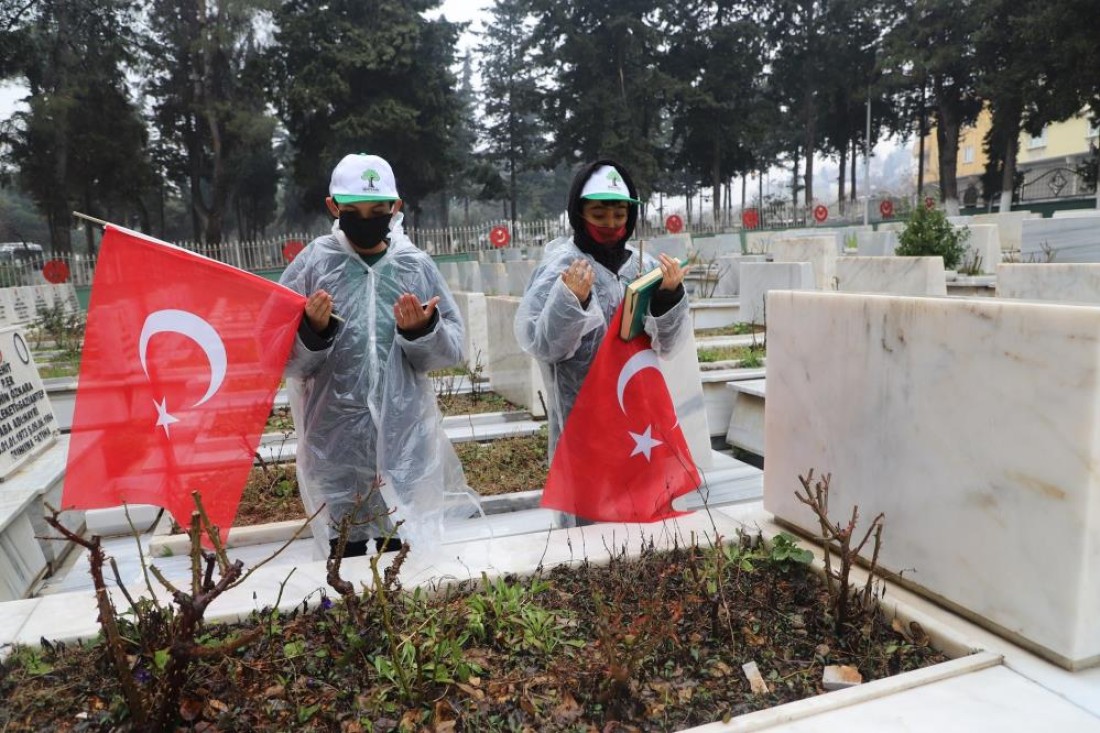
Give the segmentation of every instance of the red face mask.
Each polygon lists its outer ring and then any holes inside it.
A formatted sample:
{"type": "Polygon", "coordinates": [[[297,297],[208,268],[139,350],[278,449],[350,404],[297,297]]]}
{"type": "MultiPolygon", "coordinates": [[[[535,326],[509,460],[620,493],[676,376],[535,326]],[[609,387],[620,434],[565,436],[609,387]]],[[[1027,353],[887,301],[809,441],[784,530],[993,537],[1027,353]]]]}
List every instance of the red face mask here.
{"type": "Polygon", "coordinates": [[[585,229],[589,236],[596,242],[602,245],[613,245],[626,237],[626,225],[615,228],[598,226],[586,220],[585,223],[585,229]]]}

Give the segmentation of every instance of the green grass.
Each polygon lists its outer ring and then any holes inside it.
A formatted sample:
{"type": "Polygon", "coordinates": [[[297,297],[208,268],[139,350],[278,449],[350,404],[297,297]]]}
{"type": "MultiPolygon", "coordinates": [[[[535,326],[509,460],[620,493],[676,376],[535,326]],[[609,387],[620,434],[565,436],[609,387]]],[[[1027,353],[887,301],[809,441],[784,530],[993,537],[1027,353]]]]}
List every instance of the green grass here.
{"type": "Polygon", "coordinates": [[[704,337],[710,337],[740,335],[746,335],[754,332],[763,333],[764,327],[760,325],[747,323],[736,323],[728,326],[713,328],[696,329],[695,334],[697,338],[704,337]]]}
{"type": "Polygon", "coordinates": [[[698,349],[698,360],[702,363],[709,363],[729,361],[738,361],[743,368],[755,368],[763,365],[764,349],[759,347],[755,349],[749,346],[704,348],[698,349]]]}
{"type": "Polygon", "coordinates": [[[45,379],[77,376],[79,372],[79,362],[60,362],[45,364],[39,367],[39,373],[41,378],[45,379]]]}

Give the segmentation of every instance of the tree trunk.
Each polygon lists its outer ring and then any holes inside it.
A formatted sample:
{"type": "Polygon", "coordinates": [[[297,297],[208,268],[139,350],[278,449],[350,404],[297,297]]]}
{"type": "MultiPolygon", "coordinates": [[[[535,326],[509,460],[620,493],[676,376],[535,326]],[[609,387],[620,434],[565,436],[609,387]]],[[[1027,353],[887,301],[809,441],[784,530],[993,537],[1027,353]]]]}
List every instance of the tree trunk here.
{"type": "Polygon", "coordinates": [[[853,136],[852,143],[852,153],[850,161],[850,179],[851,183],[850,200],[855,203],[858,199],[857,194],[857,169],[858,147],[858,136],[853,136]]]}
{"type": "Polygon", "coordinates": [[[840,213],[844,214],[845,204],[846,174],[847,156],[847,144],[841,146],[839,162],[838,187],[838,198],[840,213]]]}
{"type": "Polygon", "coordinates": [[[814,205],[813,187],[814,164],[813,159],[816,144],[815,137],[816,113],[812,90],[807,90],[805,102],[805,122],[804,141],[806,162],[804,175],[805,193],[804,199],[807,210],[814,205]]]}
{"type": "Polygon", "coordinates": [[[715,136],[713,144],[713,151],[711,177],[712,191],[713,195],[712,208],[715,226],[717,227],[721,217],[722,189],[722,183],[720,171],[721,146],[719,136],[715,136]]]}
{"type": "Polygon", "coordinates": [[[1002,189],[1000,199],[999,213],[1006,213],[1011,211],[1014,191],[1015,174],[1016,170],[1019,145],[1019,114],[1016,114],[1016,123],[1008,128],[1015,134],[1006,134],[1004,153],[1002,179],[1002,189]]]}
{"type": "Polygon", "coordinates": [[[939,151],[939,161],[941,192],[941,200],[944,204],[946,213],[950,216],[957,216],[959,211],[957,176],[957,164],[960,129],[959,115],[953,99],[943,97],[946,93],[942,88],[942,82],[937,82],[937,118],[936,132],[939,151]]]}
{"type": "Polygon", "coordinates": [[[799,169],[801,150],[796,146],[792,158],[793,162],[792,181],[792,214],[798,210],[798,195],[799,169]]]}

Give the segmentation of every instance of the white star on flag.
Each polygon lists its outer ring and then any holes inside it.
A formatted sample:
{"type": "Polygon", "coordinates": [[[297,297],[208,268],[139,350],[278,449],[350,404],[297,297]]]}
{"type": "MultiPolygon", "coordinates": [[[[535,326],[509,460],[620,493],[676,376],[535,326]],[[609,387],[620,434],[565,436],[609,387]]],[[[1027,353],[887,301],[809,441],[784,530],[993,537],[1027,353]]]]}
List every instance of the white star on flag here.
{"type": "Polygon", "coordinates": [[[635,442],[635,446],[633,452],[629,455],[632,457],[641,453],[645,455],[647,461],[651,461],[651,450],[655,447],[664,443],[651,437],[652,426],[650,424],[643,434],[638,434],[628,431],[628,432],[635,442]]]}
{"type": "Polygon", "coordinates": [[[170,437],[169,430],[169,426],[173,423],[179,422],[179,420],[167,412],[166,403],[166,397],[159,402],[154,401],[158,414],[158,419],[155,426],[163,427],[166,437],[170,437]]]}

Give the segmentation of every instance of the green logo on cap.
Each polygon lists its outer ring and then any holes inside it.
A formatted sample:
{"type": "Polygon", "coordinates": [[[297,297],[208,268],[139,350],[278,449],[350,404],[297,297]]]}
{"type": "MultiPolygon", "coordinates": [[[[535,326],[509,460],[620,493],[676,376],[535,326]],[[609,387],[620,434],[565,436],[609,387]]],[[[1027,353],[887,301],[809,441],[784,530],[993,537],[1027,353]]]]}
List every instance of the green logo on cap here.
{"type": "Polygon", "coordinates": [[[621,176],[614,169],[608,173],[607,179],[609,183],[611,188],[618,188],[619,184],[622,180],[621,176]]]}
{"type": "Polygon", "coordinates": [[[367,189],[376,190],[374,183],[380,180],[380,176],[374,169],[368,169],[362,174],[361,178],[367,182],[367,189]]]}

